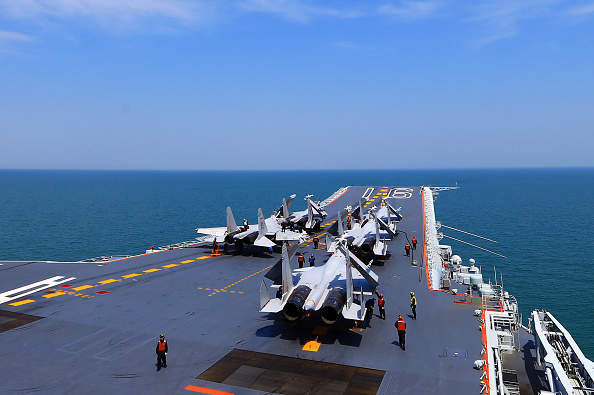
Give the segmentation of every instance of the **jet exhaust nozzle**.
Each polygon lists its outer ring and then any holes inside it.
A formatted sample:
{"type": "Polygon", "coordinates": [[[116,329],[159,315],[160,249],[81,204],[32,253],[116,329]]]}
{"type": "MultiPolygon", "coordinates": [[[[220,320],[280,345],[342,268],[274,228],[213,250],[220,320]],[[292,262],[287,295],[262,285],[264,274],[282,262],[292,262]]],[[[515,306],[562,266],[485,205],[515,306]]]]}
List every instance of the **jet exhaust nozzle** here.
{"type": "Polygon", "coordinates": [[[254,243],[258,235],[257,232],[252,232],[254,233],[249,234],[241,239],[245,245],[249,245],[254,243]]]}
{"type": "Polygon", "coordinates": [[[321,317],[324,322],[329,325],[333,324],[337,321],[342,310],[346,302],[346,290],[340,287],[336,287],[329,291],[328,295],[321,308],[321,317]]]}
{"type": "Polygon", "coordinates": [[[286,303],[283,309],[284,317],[290,321],[294,321],[298,319],[302,316],[303,310],[303,306],[307,298],[311,291],[310,288],[304,285],[299,285],[294,289],[286,303]]]}
{"type": "Polygon", "coordinates": [[[359,247],[364,253],[368,253],[372,251],[372,248],[374,243],[374,239],[372,238],[366,238],[361,244],[359,247]]]}

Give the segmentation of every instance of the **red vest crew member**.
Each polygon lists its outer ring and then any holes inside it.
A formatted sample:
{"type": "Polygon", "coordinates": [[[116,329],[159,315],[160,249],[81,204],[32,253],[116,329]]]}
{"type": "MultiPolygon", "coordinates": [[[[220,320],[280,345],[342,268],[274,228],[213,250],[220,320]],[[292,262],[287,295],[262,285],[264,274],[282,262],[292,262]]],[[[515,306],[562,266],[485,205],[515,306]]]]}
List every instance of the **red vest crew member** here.
{"type": "Polygon", "coordinates": [[[405,250],[407,258],[408,257],[410,256],[410,251],[411,247],[408,241],[407,241],[405,245],[405,250]]]}
{"type": "Polygon", "coordinates": [[[396,329],[397,328],[399,339],[399,343],[403,351],[404,349],[405,351],[405,344],[406,324],[400,314],[395,324],[396,329]]]}
{"type": "Polygon", "coordinates": [[[378,304],[380,318],[385,320],[386,316],[385,311],[385,302],[384,295],[382,294],[379,295],[378,304]]]}
{"type": "Polygon", "coordinates": [[[304,256],[302,252],[301,252],[298,258],[299,268],[303,268],[304,262],[304,256]]]}
{"type": "Polygon", "coordinates": [[[412,239],[412,244],[413,250],[416,250],[417,240],[415,236],[413,236],[412,239]]]}
{"type": "Polygon", "coordinates": [[[168,350],[168,346],[167,341],[164,340],[164,336],[165,335],[161,334],[159,340],[156,347],[157,361],[157,371],[161,370],[161,360],[163,363],[163,367],[166,368],[167,366],[166,361],[166,357],[168,350]]]}
{"type": "Polygon", "coordinates": [[[316,234],[313,238],[314,249],[318,249],[319,239],[317,235],[316,234]]]}

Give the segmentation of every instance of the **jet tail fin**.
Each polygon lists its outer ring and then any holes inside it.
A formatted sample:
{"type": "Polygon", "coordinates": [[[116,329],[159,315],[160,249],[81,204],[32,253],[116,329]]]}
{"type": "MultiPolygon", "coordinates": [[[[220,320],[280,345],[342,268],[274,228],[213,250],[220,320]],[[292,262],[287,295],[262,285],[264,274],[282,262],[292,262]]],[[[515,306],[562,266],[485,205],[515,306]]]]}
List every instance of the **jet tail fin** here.
{"type": "Polygon", "coordinates": [[[289,209],[287,202],[285,198],[283,198],[282,211],[282,217],[286,219],[289,218],[290,214],[289,209]]]}
{"type": "Polygon", "coordinates": [[[385,202],[386,206],[388,209],[390,211],[397,217],[398,221],[402,220],[403,216],[398,212],[401,210],[401,207],[397,208],[399,209],[394,209],[394,207],[390,205],[386,200],[385,202]]]}
{"type": "Polygon", "coordinates": [[[260,207],[258,210],[258,235],[255,241],[254,240],[254,245],[265,247],[274,247],[276,244],[271,240],[266,237],[267,232],[268,232],[264,217],[262,213],[262,209],[260,207]]]}
{"type": "Polygon", "coordinates": [[[293,283],[292,272],[286,244],[283,244],[282,249],[282,289],[281,289],[283,296],[287,293],[292,291],[293,287],[293,283]]]}
{"type": "MultiPolygon", "coordinates": [[[[386,231],[390,236],[390,238],[392,238],[396,237],[396,233],[389,227],[389,225],[384,222],[381,218],[377,218],[376,221],[378,227],[380,227],[386,231]]],[[[379,240],[379,229],[376,230],[377,233],[376,238],[377,236],[377,240],[379,240]]]]}
{"type": "Polygon", "coordinates": [[[338,224],[338,234],[339,236],[343,234],[344,234],[344,230],[342,221],[342,217],[340,211],[338,213],[337,226],[338,224]]]}
{"type": "Polygon", "coordinates": [[[227,207],[227,213],[226,211],[227,217],[227,233],[230,233],[235,232],[239,230],[238,226],[237,226],[232,212],[231,207],[227,207]]]}
{"type": "Polygon", "coordinates": [[[348,253],[348,248],[339,242],[336,247],[346,256],[350,258],[350,262],[355,269],[357,269],[362,276],[366,279],[373,289],[376,289],[379,284],[378,280],[378,276],[366,265],[360,260],[355,256],[348,253]]]}

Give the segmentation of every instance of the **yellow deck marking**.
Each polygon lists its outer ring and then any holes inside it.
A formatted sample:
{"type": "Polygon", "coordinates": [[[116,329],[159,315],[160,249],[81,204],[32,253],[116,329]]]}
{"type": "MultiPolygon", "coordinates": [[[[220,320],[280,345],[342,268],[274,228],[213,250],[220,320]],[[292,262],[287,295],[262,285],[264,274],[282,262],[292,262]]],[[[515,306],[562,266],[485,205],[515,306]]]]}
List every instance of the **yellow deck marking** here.
{"type": "Polygon", "coordinates": [[[52,293],[51,294],[43,295],[44,298],[51,298],[62,295],[66,294],[66,292],[60,291],[52,293]]]}
{"type": "Polygon", "coordinates": [[[170,264],[168,265],[164,265],[163,268],[171,268],[177,266],[179,266],[179,264],[170,264]]]}
{"type": "Polygon", "coordinates": [[[106,280],[100,281],[98,283],[103,285],[115,282],[120,282],[123,280],[119,279],[110,279],[106,280]]]}
{"type": "Polygon", "coordinates": [[[11,303],[8,305],[14,306],[18,306],[30,303],[36,301],[31,299],[30,299],[26,299],[24,300],[12,303],[11,303]]]}
{"type": "Polygon", "coordinates": [[[145,273],[150,273],[162,270],[163,269],[155,269],[157,268],[153,269],[144,270],[145,273]]]}
{"type": "Polygon", "coordinates": [[[321,343],[316,341],[308,341],[304,346],[302,350],[305,351],[309,351],[316,352],[319,350],[321,343]]]}
{"type": "Polygon", "coordinates": [[[72,290],[77,291],[83,290],[86,289],[96,287],[93,285],[82,285],[84,286],[74,287],[76,288],[71,288],[72,290]]]}
{"type": "MultiPolygon", "coordinates": [[[[228,292],[227,288],[229,288],[237,284],[254,276],[274,266],[275,265],[271,265],[263,269],[250,275],[227,286],[221,289],[213,289],[214,292],[208,295],[208,296],[212,296],[216,294],[217,293],[224,292],[228,292]]],[[[244,293],[242,292],[236,292],[242,294],[244,293]]],[[[208,288],[204,288],[204,289],[209,290],[208,288]]]]}
{"type": "Polygon", "coordinates": [[[143,274],[133,273],[131,274],[122,276],[122,278],[130,278],[138,276],[140,276],[143,274]]]}
{"type": "Polygon", "coordinates": [[[196,261],[194,260],[184,260],[186,261],[182,261],[179,263],[185,264],[190,263],[196,261]]]}
{"type": "Polygon", "coordinates": [[[211,257],[209,256],[204,256],[196,258],[196,260],[198,260],[207,259],[211,257]]]}

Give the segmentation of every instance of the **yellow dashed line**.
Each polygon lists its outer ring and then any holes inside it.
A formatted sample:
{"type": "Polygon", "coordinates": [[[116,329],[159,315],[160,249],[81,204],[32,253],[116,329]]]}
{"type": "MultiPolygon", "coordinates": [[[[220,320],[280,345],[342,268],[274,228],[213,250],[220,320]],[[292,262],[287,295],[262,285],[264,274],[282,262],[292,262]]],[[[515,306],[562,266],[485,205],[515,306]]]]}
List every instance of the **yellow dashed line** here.
{"type": "Polygon", "coordinates": [[[66,292],[60,291],[49,294],[43,295],[44,298],[51,298],[62,295],[66,294],[66,292]]]}
{"type": "Polygon", "coordinates": [[[179,263],[185,264],[190,263],[196,261],[194,260],[184,260],[186,261],[182,261],[179,263]]]}
{"type": "Polygon", "coordinates": [[[30,299],[26,299],[24,300],[12,303],[11,303],[8,305],[14,306],[18,306],[30,303],[36,301],[31,299],[30,299]]]}
{"type": "Polygon", "coordinates": [[[75,287],[77,288],[72,288],[72,290],[77,291],[83,290],[86,289],[96,287],[93,285],[82,285],[84,286],[75,287]]]}
{"type": "Polygon", "coordinates": [[[177,266],[179,266],[179,264],[170,264],[168,265],[164,265],[163,268],[171,268],[177,266]]]}
{"type": "Polygon", "coordinates": [[[162,270],[163,269],[155,269],[157,268],[153,269],[144,270],[145,273],[150,273],[162,270]]]}
{"type": "Polygon", "coordinates": [[[133,273],[131,274],[122,276],[122,278],[130,278],[138,276],[140,276],[143,274],[133,273]]]}
{"type": "Polygon", "coordinates": [[[196,258],[196,260],[198,260],[207,259],[211,257],[209,256],[204,256],[196,258]]]}
{"type": "Polygon", "coordinates": [[[123,280],[119,279],[110,279],[106,280],[100,281],[98,283],[103,285],[115,282],[120,282],[123,280]]]}

